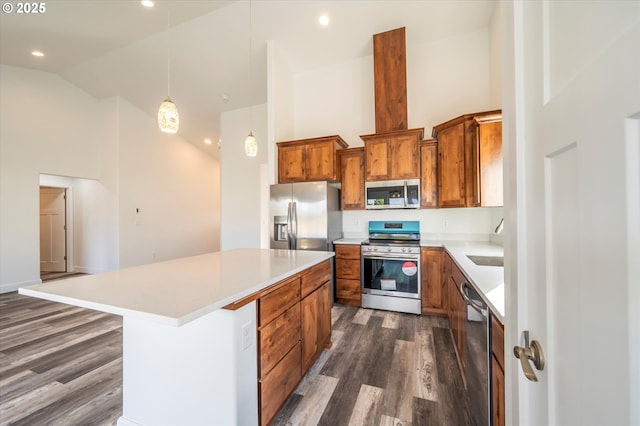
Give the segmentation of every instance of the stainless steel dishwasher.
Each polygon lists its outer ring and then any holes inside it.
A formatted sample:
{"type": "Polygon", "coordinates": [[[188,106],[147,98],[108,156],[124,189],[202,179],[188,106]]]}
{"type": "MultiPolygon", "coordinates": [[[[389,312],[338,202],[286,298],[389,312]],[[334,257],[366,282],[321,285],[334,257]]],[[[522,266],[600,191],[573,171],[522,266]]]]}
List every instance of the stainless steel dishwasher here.
{"type": "Polygon", "coordinates": [[[465,376],[469,399],[471,413],[477,425],[492,425],[490,398],[491,376],[490,329],[491,321],[490,310],[479,294],[468,282],[464,281],[460,286],[460,291],[467,305],[465,328],[466,360],[465,376]]]}

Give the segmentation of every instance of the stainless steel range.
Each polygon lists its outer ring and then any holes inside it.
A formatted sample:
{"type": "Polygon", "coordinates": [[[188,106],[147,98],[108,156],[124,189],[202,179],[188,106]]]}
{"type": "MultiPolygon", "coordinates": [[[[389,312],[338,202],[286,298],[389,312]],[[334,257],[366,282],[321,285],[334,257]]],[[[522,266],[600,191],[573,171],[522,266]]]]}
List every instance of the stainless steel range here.
{"type": "Polygon", "coordinates": [[[417,314],[421,314],[421,302],[420,233],[418,221],[398,221],[394,222],[380,221],[369,221],[369,239],[361,245],[361,277],[362,307],[417,314]]]}

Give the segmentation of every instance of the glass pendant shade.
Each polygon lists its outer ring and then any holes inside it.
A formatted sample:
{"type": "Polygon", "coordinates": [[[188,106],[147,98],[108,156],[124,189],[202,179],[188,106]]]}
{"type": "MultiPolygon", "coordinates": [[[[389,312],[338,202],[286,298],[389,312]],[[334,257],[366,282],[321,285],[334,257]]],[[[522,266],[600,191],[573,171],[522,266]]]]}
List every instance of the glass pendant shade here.
{"type": "Polygon", "coordinates": [[[257,140],[252,133],[251,131],[245,140],[245,153],[247,156],[254,157],[256,156],[258,151],[258,147],[257,140]]]}
{"type": "Polygon", "coordinates": [[[158,113],[158,124],[161,131],[168,133],[177,133],[179,126],[179,114],[176,105],[168,98],[161,103],[158,113]]]}

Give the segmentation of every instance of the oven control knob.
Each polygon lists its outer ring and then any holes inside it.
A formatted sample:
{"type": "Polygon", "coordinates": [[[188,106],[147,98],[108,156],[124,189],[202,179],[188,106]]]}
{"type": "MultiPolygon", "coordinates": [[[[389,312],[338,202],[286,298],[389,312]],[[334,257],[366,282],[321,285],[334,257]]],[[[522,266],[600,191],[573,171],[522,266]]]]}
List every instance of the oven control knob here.
{"type": "Polygon", "coordinates": [[[404,247],[400,250],[404,253],[408,252],[407,251],[407,248],[404,248],[404,247]]]}
{"type": "Polygon", "coordinates": [[[373,251],[377,251],[379,249],[377,247],[373,247],[373,251]]]}

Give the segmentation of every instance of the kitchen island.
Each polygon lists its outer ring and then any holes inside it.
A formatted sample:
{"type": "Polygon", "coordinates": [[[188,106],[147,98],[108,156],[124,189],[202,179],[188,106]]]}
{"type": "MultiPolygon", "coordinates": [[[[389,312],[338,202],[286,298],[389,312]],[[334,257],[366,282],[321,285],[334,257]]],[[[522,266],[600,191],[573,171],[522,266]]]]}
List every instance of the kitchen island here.
{"type": "Polygon", "coordinates": [[[123,413],[118,422],[118,426],[141,425],[192,425],[225,424],[258,425],[258,384],[256,332],[256,301],[261,294],[281,282],[302,273],[332,257],[332,252],[321,252],[256,249],[238,249],[207,254],[20,288],[21,294],[115,314],[123,316],[123,413]]]}

